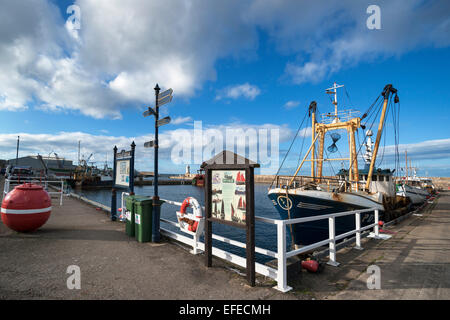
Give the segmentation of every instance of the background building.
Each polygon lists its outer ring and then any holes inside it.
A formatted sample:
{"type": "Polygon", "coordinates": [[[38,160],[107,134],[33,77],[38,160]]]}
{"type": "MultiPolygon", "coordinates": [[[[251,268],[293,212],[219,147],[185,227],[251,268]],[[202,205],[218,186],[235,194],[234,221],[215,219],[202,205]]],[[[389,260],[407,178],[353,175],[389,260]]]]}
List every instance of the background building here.
{"type": "Polygon", "coordinates": [[[7,165],[18,166],[27,166],[31,167],[34,172],[34,175],[38,176],[45,173],[45,169],[48,168],[48,174],[60,175],[64,172],[65,173],[75,170],[76,166],[74,166],[72,160],[68,160],[64,158],[54,157],[49,157],[37,155],[38,156],[31,156],[21,157],[17,159],[17,165],[15,157],[14,159],[7,160],[7,165]]]}

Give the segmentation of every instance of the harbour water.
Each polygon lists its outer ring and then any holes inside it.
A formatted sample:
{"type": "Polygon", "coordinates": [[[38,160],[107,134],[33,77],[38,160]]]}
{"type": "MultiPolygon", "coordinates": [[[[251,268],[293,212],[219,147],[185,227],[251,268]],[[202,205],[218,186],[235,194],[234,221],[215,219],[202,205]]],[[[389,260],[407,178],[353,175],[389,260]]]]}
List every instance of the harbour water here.
{"type": "MultiPolygon", "coordinates": [[[[193,197],[197,199],[201,205],[204,205],[204,188],[194,186],[188,184],[175,186],[169,185],[160,185],[158,190],[160,198],[174,201],[181,202],[188,197],[193,197]]],[[[267,195],[268,184],[255,184],[255,215],[258,216],[276,219],[281,219],[267,195]]],[[[256,221],[255,226],[255,238],[256,246],[274,251],[276,251],[277,239],[276,226],[271,224],[263,223],[256,221]]],[[[246,234],[244,229],[237,228],[215,223],[213,225],[213,233],[235,240],[246,243],[246,234]]],[[[103,204],[107,206],[111,206],[111,190],[107,189],[102,189],[98,190],[72,190],[76,193],[103,204]]],[[[172,221],[176,221],[176,212],[180,207],[168,204],[164,204],[161,209],[161,217],[172,221]]],[[[241,256],[245,256],[245,250],[222,242],[213,240],[213,245],[241,256]]],[[[153,186],[135,186],[135,194],[140,195],[153,196],[153,186]]],[[[256,253],[257,261],[263,263],[272,259],[272,258],[256,253]]],[[[176,228],[161,221],[161,226],[170,230],[177,231],[176,228]]],[[[117,191],[117,208],[121,207],[121,190],[117,191]]],[[[287,244],[291,243],[289,232],[287,232],[287,244]]]]}

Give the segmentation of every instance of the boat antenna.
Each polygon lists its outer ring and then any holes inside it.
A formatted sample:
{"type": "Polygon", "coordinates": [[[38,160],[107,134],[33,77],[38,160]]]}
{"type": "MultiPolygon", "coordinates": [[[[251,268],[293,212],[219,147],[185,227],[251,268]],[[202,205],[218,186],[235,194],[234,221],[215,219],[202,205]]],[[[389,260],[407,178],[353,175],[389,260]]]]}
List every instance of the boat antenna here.
{"type": "Polygon", "coordinates": [[[338,111],[337,104],[338,106],[337,95],[337,88],[340,88],[345,86],[343,85],[339,85],[334,82],[333,87],[326,89],[326,93],[328,94],[332,94],[334,95],[334,99],[332,102],[332,103],[335,107],[335,112],[334,116],[335,118],[334,122],[338,122],[339,120],[338,115],[338,111]]]}

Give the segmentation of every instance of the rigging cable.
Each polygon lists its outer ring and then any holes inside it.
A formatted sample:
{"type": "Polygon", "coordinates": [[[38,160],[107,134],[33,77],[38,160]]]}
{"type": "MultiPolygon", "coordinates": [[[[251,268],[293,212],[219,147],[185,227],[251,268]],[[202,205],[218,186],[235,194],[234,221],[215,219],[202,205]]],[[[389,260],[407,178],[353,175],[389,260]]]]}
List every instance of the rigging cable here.
{"type": "Polygon", "coordinates": [[[276,174],[269,187],[269,189],[271,188],[283,165],[298,135],[302,127],[308,113],[308,110],[307,110],[303,119],[295,135],[287,152],[279,168],[278,169],[276,174]]]}
{"type": "MultiPolygon", "coordinates": [[[[368,116],[369,114],[369,118],[366,121],[365,125],[367,128],[367,124],[368,122],[373,116],[375,114],[375,116],[372,121],[371,126],[370,124],[369,130],[371,130],[375,122],[375,120],[378,116],[381,110],[381,108],[380,108],[383,101],[382,99],[377,105],[377,108],[372,111],[372,109],[375,104],[378,100],[380,98],[381,94],[377,97],[377,99],[372,104],[367,111],[363,116],[363,118],[368,116]],[[377,110],[376,115],[374,111],[376,110],[379,109],[377,110]]],[[[363,144],[361,144],[357,152],[357,156],[359,154],[362,148],[363,144]]],[[[364,140],[364,143],[367,139],[367,135],[364,140]]]]}

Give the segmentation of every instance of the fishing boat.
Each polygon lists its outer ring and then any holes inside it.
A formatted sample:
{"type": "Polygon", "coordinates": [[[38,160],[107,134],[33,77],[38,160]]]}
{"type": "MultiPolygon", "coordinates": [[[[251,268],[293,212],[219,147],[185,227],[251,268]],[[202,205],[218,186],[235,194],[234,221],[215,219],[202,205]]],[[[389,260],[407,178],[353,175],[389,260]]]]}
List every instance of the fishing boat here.
{"type": "Polygon", "coordinates": [[[203,170],[201,169],[197,171],[197,173],[192,180],[192,185],[200,187],[204,187],[205,183],[205,175],[203,170]]]}
{"type": "MultiPolygon", "coordinates": [[[[386,85],[382,93],[362,117],[355,117],[356,112],[351,110],[338,111],[337,89],[344,86],[334,83],[333,87],[327,89],[325,93],[334,95],[332,102],[335,108],[335,113],[322,114],[322,121],[316,120],[317,105],[315,101],[311,102],[307,113],[311,119],[311,132],[312,142],[304,157],[293,176],[281,176],[277,174],[275,179],[269,188],[268,195],[282,218],[289,219],[322,215],[359,209],[373,208],[382,212],[395,207],[397,203],[393,174],[395,170],[376,168],[376,160],[384,125],[387,114],[388,106],[396,105],[398,101],[397,90],[391,85],[386,85]],[[349,138],[349,157],[330,158],[327,152],[332,153],[337,151],[336,143],[340,136],[336,130],[345,130],[349,138]],[[369,123],[370,127],[364,136],[366,140],[366,153],[364,157],[366,164],[364,169],[358,169],[358,154],[362,146],[357,150],[355,134],[359,128],[365,130],[369,123]],[[342,169],[333,177],[323,177],[323,163],[332,161],[348,161],[349,165],[348,169],[342,169]],[[381,111],[375,144],[370,141],[372,127],[375,123],[375,117],[381,111]],[[311,176],[297,176],[303,165],[308,160],[311,164],[311,176]],[[327,148],[326,158],[324,152],[325,136],[328,132],[334,143],[327,148]],[[367,117],[364,125],[360,122],[367,117]],[[394,104],[390,103],[394,95],[394,104]],[[382,97],[378,105],[375,103],[382,97]]],[[[329,235],[327,218],[316,221],[291,225],[291,231],[293,243],[296,247],[306,245],[327,239],[329,235]]],[[[342,234],[355,228],[355,219],[353,215],[336,218],[336,234],[342,234]]],[[[373,222],[374,217],[373,213],[361,213],[361,225],[365,226],[373,222]]]]}
{"type": "Polygon", "coordinates": [[[421,178],[420,179],[422,184],[422,188],[427,191],[428,191],[429,194],[433,194],[436,192],[436,188],[433,183],[432,179],[424,177],[423,177],[421,178]]]}
{"type": "Polygon", "coordinates": [[[81,160],[81,164],[74,169],[73,178],[66,180],[72,188],[83,188],[87,189],[92,188],[109,188],[113,186],[113,169],[108,167],[106,162],[103,169],[100,169],[93,165],[88,165],[88,162],[84,160],[81,160]]]}
{"type": "Polygon", "coordinates": [[[423,203],[426,199],[427,195],[422,193],[423,190],[418,189],[411,186],[405,183],[399,183],[401,184],[397,184],[397,195],[406,198],[408,198],[411,203],[415,205],[418,205],[423,203]]]}
{"type": "Polygon", "coordinates": [[[423,182],[417,175],[416,169],[411,166],[408,170],[408,164],[407,151],[405,151],[405,158],[406,164],[405,169],[406,175],[397,185],[397,195],[406,198],[414,205],[419,205],[423,203],[430,194],[427,188],[423,188],[423,182]],[[413,175],[411,176],[408,175],[408,172],[413,172],[413,175]]]}

